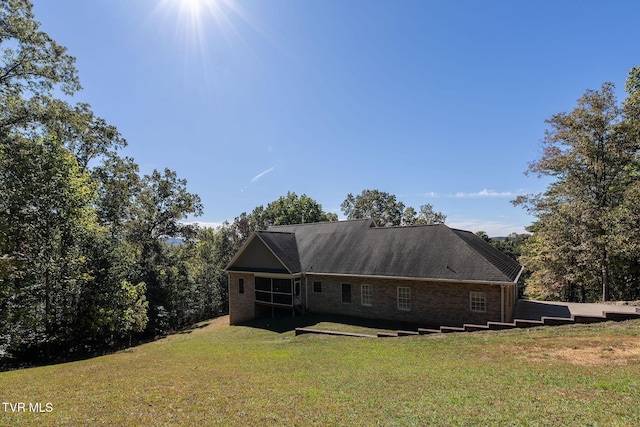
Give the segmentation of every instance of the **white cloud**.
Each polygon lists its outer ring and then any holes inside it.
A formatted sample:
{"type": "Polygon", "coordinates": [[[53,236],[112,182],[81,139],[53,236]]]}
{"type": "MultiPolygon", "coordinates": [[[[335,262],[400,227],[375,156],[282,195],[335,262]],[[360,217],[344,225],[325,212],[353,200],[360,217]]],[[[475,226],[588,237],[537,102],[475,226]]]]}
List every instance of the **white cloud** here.
{"type": "Polygon", "coordinates": [[[194,221],[192,222],[183,222],[183,224],[188,225],[196,225],[203,228],[217,228],[223,225],[223,222],[212,222],[198,221],[194,221]]]}
{"type": "Polygon", "coordinates": [[[250,184],[253,184],[259,180],[267,174],[271,172],[275,169],[275,167],[271,167],[255,176],[251,179],[249,184],[244,186],[240,191],[240,192],[244,192],[248,188],[250,184]]]}
{"type": "Polygon", "coordinates": [[[481,191],[473,193],[458,192],[448,197],[461,198],[476,198],[497,197],[516,197],[520,193],[516,192],[506,191],[500,192],[493,190],[482,189],[481,191]]]}
{"type": "Polygon", "coordinates": [[[264,171],[252,178],[250,182],[253,183],[257,181],[267,174],[271,172],[276,168],[272,167],[264,171]]]}
{"type": "Polygon", "coordinates": [[[431,192],[424,193],[420,193],[419,196],[422,197],[431,197],[433,198],[440,197],[440,194],[436,192],[431,191],[431,192]]]}
{"type": "Polygon", "coordinates": [[[526,233],[524,226],[498,222],[499,221],[488,221],[473,219],[465,220],[449,222],[445,222],[448,227],[474,232],[481,231],[485,232],[491,237],[505,237],[512,233],[523,234],[521,233],[526,233]]]}

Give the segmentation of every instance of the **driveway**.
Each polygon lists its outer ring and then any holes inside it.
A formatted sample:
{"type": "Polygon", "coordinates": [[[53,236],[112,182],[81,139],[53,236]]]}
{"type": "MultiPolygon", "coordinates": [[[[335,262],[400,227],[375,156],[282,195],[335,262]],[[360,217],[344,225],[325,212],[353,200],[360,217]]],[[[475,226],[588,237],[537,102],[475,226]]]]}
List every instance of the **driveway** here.
{"type": "Polygon", "coordinates": [[[514,318],[518,319],[533,320],[539,320],[544,316],[551,317],[570,318],[577,315],[582,316],[602,316],[604,311],[618,313],[640,313],[640,306],[591,303],[579,303],[557,302],[546,301],[518,300],[515,310],[514,318]]]}

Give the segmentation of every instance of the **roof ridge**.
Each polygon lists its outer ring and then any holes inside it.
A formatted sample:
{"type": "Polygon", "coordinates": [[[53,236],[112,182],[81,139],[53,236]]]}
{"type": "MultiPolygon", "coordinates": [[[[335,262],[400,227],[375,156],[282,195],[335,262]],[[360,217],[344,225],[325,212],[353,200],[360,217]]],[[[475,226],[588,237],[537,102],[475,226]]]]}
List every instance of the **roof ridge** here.
{"type": "Polygon", "coordinates": [[[371,229],[381,230],[390,229],[405,229],[416,228],[429,227],[444,226],[450,229],[452,229],[445,224],[443,223],[439,223],[435,224],[421,224],[403,225],[383,226],[379,226],[371,227],[371,229]]]}
{"type": "Polygon", "coordinates": [[[257,234],[258,233],[264,233],[283,234],[294,234],[295,236],[295,232],[289,231],[281,231],[263,230],[255,230],[257,234]]]}
{"type": "MultiPolygon", "coordinates": [[[[269,228],[289,227],[293,227],[316,226],[322,224],[341,224],[357,222],[373,222],[373,219],[369,218],[362,218],[360,219],[352,219],[333,221],[324,221],[312,222],[297,224],[285,224],[271,225],[267,227],[269,228]]],[[[372,228],[378,228],[377,226],[372,228]]],[[[266,231],[268,230],[263,230],[266,231]]]]}

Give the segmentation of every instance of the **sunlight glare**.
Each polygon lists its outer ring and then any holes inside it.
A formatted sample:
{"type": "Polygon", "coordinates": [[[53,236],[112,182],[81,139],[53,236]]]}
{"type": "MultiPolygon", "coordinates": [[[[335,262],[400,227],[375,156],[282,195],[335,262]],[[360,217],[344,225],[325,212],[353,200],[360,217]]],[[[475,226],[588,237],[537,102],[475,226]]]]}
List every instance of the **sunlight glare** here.
{"type": "Polygon", "coordinates": [[[246,10],[240,5],[238,0],[159,0],[153,10],[150,20],[163,38],[172,35],[173,49],[178,51],[183,57],[182,63],[185,75],[185,81],[194,82],[193,76],[195,72],[204,77],[196,80],[206,87],[203,94],[209,94],[212,87],[216,85],[217,79],[228,71],[224,61],[218,60],[221,56],[233,52],[236,57],[250,58],[249,60],[258,62],[257,56],[247,38],[247,30],[251,37],[255,32],[264,38],[269,39],[246,10]]]}
{"type": "Polygon", "coordinates": [[[182,43],[186,51],[195,51],[200,54],[207,50],[207,41],[219,39],[221,34],[228,42],[230,35],[236,33],[231,16],[236,15],[244,19],[241,9],[235,0],[161,0],[158,4],[156,11],[165,16],[165,26],[170,25],[171,20],[175,28],[174,39],[182,43]]]}

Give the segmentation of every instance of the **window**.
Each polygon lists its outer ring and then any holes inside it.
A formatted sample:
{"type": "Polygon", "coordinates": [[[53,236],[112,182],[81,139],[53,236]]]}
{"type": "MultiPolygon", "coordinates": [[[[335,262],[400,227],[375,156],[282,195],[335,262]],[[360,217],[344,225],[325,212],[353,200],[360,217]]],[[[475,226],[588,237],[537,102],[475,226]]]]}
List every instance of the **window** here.
{"type": "Polygon", "coordinates": [[[351,303],[351,285],[349,284],[342,284],[342,302],[345,303],[351,303]]]}
{"type": "Polygon", "coordinates": [[[470,307],[471,311],[478,312],[486,312],[486,296],[485,292],[470,292],[470,307]]]}
{"type": "Polygon", "coordinates": [[[399,310],[410,311],[411,309],[411,289],[408,287],[397,287],[397,301],[399,310]]]}
{"type": "Polygon", "coordinates": [[[314,281],[313,284],[313,292],[316,293],[321,293],[322,291],[322,283],[317,281],[314,281]]]}
{"type": "Polygon", "coordinates": [[[372,289],[371,285],[366,284],[362,284],[364,285],[361,285],[361,304],[364,306],[372,306],[372,289]]]}
{"type": "Polygon", "coordinates": [[[238,286],[239,294],[243,294],[244,292],[244,278],[239,278],[238,281],[238,286]]]}
{"type": "MultiPolygon", "coordinates": [[[[255,277],[255,300],[258,302],[289,306],[293,306],[293,297],[294,291],[291,279],[262,277],[255,277]]],[[[299,279],[298,281],[298,290],[299,288],[299,279]]]]}
{"type": "Polygon", "coordinates": [[[276,278],[272,279],[272,289],[274,293],[284,293],[291,294],[292,292],[292,286],[291,279],[281,279],[276,278]]]}

